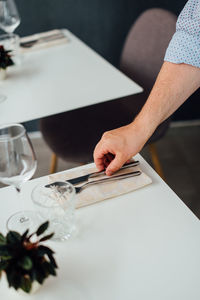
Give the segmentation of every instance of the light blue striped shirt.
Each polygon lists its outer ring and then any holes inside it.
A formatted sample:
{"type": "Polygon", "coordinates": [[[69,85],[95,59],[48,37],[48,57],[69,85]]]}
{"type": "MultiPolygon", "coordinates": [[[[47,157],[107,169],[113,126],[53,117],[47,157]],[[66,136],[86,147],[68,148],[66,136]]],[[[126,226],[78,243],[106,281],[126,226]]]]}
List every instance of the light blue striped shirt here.
{"type": "Polygon", "coordinates": [[[178,64],[181,63],[189,64],[200,68],[200,0],[189,0],[181,12],[178,18],[176,25],[176,31],[171,40],[167,49],[164,60],[167,61],[178,64]]]}

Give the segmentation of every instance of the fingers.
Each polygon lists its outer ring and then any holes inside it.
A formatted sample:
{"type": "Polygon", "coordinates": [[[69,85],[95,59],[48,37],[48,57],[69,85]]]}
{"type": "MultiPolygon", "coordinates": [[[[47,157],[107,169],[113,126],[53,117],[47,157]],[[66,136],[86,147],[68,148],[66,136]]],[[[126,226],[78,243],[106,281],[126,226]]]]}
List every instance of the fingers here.
{"type": "Polygon", "coordinates": [[[105,149],[101,147],[101,143],[99,142],[96,146],[94,152],[94,161],[98,170],[100,171],[105,170],[109,163],[109,161],[107,157],[106,158],[106,154],[108,154],[108,151],[105,149]]]}
{"type": "Polygon", "coordinates": [[[104,159],[102,158],[98,158],[94,159],[96,166],[98,170],[98,171],[102,171],[106,169],[106,165],[104,159]]]}
{"type": "Polygon", "coordinates": [[[108,166],[115,157],[113,154],[109,153],[107,154],[105,154],[104,157],[104,163],[106,169],[108,166]]]}
{"type": "Polygon", "coordinates": [[[105,169],[106,169],[106,173],[107,175],[111,175],[115,172],[122,167],[122,166],[131,156],[130,149],[132,148],[129,146],[132,139],[132,135],[127,127],[126,125],[125,127],[123,127],[106,132],[103,134],[101,139],[95,148],[94,153],[94,161],[98,170],[101,171],[105,169]]]}
{"type": "Polygon", "coordinates": [[[121,168],[127,160],[126,158],[123,158],[123,156],[119,154],[115,156],[115,157],[110,163],[107,167],[106,170],[106,175],[110,176],[111,175],[121,168]]]}
{"type": "Polygon", "coordinates": [[[106,154],[106,157],[109,163],[115,158],[115,155],[111,153],[107,153],[109,154],[106,154]]]}

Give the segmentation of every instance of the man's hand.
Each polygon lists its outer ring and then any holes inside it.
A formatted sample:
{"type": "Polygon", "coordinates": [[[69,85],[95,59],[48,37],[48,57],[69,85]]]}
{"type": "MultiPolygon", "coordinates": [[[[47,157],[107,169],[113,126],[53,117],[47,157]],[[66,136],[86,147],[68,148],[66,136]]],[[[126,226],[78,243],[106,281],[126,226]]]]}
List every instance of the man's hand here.
{"type": "Polygon", "coordinates": [[[147,141],[151,136],[159,124],[169,117],[196,89],[200,87],[200,68],[185,64],[176,64],[165,61],[158,76],[154,86],[146,102],[140,113],[132,123],[126,126],[104,133],[100,141],[97,145],[94,152],[94,160],[98,169],[101,170],[106,169],[106,174],[110,175],[116,171],[128,160],[139,152],[147,141]]]}
{"type": "Polygon", "coordinates": [[[129,159],[140,151],[144,145],[147,139],[145,134],[134,125],[134,123],[104,133],[101,139],[97,145],[94,151],[94,160],[97,167],[99,171],[106,169],[106,175],[111,175],[120,168],[121,168],[123,164],[129,160],[129,159]]]}

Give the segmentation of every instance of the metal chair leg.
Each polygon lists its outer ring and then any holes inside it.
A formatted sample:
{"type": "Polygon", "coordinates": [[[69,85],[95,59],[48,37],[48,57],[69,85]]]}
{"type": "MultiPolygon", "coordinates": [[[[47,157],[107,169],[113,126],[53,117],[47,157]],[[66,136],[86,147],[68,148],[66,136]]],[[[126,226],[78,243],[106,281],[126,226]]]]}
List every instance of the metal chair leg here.
{"type": "Polygon", "coordinates": [[[151,156],[152,161],[154,168],[159,175],[164,181],[165,179],[164,173],[159,159],[158,153],[156,147],[157,146],[153,143],[152,143],[148,145],[151,156]]]}
{"type": "Polygon", "coordinates": [[[50,169],[49,173],[51,174],[56,172],[57,164],[58,159],[55,153],[52,153],[51,160],[50,169]]]}

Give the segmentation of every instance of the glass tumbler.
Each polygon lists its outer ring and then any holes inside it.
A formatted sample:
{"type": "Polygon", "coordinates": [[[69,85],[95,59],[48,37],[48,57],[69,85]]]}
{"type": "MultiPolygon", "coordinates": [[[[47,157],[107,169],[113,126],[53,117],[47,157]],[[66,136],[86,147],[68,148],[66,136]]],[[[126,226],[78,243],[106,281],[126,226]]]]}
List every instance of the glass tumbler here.
{"type": "Polygon", "coordinates": [[[0,35],[0,45],[2,45],[6,51],[11,51],[10,53],[11,57],[16,65],[20,65],[21,63],[20,45],[20,39],[18,35],[12,33],[10,34],[6,34],[0,35]]]}
{"type": "Polygon", "coordinates": [[[42,223],[43,222],[48,220],[50,223],[48,231],[49,233],[54,232],[54,235],[52,239],[57,240],[63,241],[69,239],[76,229],[75,224],[75,208],[76,202],[75,193],[75,189],[73,185],[67,182],[60,182],[63,184],[59,187],[55,186],[48,187],[37,185],[33,190],[31,196],[37,213],[38,221],[42,223]]]}

